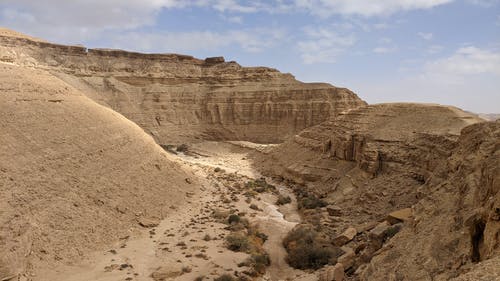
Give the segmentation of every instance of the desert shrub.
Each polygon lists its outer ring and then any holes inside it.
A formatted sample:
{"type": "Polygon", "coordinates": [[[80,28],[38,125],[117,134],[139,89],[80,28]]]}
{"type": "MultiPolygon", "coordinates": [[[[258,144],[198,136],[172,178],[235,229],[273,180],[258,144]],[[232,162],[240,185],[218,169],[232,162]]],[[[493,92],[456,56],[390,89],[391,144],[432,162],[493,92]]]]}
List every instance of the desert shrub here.
{"type": "Polygon", "coordinates": [[[227,274],[224,274],[214,279],[214,281],[235,281],[235,280],[231,275],[227,274]]]}
{"type": "Polygon", "coordinates": [[[291,201],[292,201],[290,196],[285,196],[281,194],[278,197],[276,204],[279,205],[283,205],[291,203],[291,201]]]}
{"type": "Polygon", "coordinates": [[[250,250],[250,243],[247,237],[239,234],[231,234],[227,236],[226,237],[226,242],[227,248],[233,251],[238,252],[246,252],[250,250]]]}
{"type": "Polygon", "coordinates": [[[246,188],[252,189],[256,192],[258,193],[262,193],[268,191],[274,192],[276,191],[276,187],[273,185],[267,183],[264,177],[253,181],[248,181],[245,185],[246,188]]]}
{"type": "Polygon", "coordinates": [[[204,241],[210,241],[212,239],[210,235],[208,234],[206,234],[203,238],[204,241]]]}
{"type": "Polygon", "coordinates": [[[311,194],[307,196],[302,198],[299,200],[298,205],[299,209],[314,209],[324,207],[328,206],[327,205],[327,203],[323,200],[314,195],[311,194]]]}
{"type": "Polygon", "coordinates": [[[293,267],[299,269],[318,269],[327,264],[328,264],[334,253],[328,247],[324,247],[319,245],[314,245],[301,244],[288,252],[287,262],[293,267]]]}
{"type": "Polygon", "coordinates": [[[182,144],[178,146],[177,147],[176,151],[179,152],[187,152],[189,148],[187,144],[182,144]]]}
{"type": "Polygon", "coordinates": [[[166,151],[173,154],[177,155],[177,152],[175,150],[175,146],[170,144],[164,145],[166,144],[160,144],[161,147],[166,151]]]}
{"type": "Polygon", "coordinates": [[[256,273],[260,274],[264,274],[266,269],[271,263],[269,256],[266,252],[262,254],[253,254],[250,259],[251,259],[251,263],[252,267],[256,273]]]}
{"type": "Polygon", "coordinates": [[[236,214],[231,214],[228,218],[228,223],[231,224],[240,222],[241,220],[240,216],[236,214]]]}
{"type": "Polygon", "coordinates": [[[339,250],[327,243],[324,243],[318,239],[318,234],[312,227],[302,225],[295,228],[284,238],[283,242],[284,246],[288,253],[287,262],[293,267],[299,269],[317,269],[329,263],[331,259],[336,257],[339,250]]]}
{"type": "Polygon", "coordinates": [[[194,281],[203,281],[205,278],[205,276],[199,276],[195,278],[194,281]]]}

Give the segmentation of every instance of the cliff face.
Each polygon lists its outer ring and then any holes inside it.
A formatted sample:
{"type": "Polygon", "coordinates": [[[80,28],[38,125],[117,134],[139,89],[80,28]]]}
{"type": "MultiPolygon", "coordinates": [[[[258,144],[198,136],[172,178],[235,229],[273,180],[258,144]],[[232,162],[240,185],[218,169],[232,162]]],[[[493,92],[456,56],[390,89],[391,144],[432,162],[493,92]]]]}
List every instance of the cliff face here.
{"type": "Polygon", "coordinates": [[[234,62],[225,62],[223,58],[208,58],[202,61],[189,56],[164,54],[142,54],[118,50],[88,49],[84,47],[58,45],[21,37],[0,35],[0,61],[45,69],[88,95],[92,99],[117,111],[136,123],[156,138],[159,143],[188,141],[194,138],[215,139],[246,140],[257,142],[280,142],[307,127],[318,124],[343,111],[366,104],[349,90],[319,83],[309,84],[298,82],[291,74],[284,74],[273,69],[262,67],[243,67],[234,62]]]}
{"type": "Polygon", "coordinates": [[[497,280],[500,276],[500,153],[499,145],[500,135],[500,121],[477,124],[467,127],[463,131],[451,156],[439,169],[447,177],[442,181],[432,180],[425,184],[426,195],[414,206],[415,214],[414,222],[393,238],[387,246],[388,251],[383,251],[373,259],[363,275],[364,280],[386,280],[386,276],[394,276],[400,280],[449,280],[454,277],[459,277],[455,280],[497,280]],[[395,260],[398,256],[402,258],[395,260]]]}
{"type": "Polygon", "coordinates": [[[332,120],[307,129],[292,139],[280,145],[256,164],[269,174],[278,175],[304,185],[301,189],[321,197],[329,204],[326,210],[316,210],[317,219],[305,212],[305,220],[314,224],[320,223],[327,237],[335,237],[349,227],[356,227],[359,236],[346,246],[356,250],[356,254],[350,259],[348,272],[356,272],[357,279],[366,280],[448,280],[468,272],[461,280],[478,280],[482,270],[487,267],[493,281],[500,273],[493,265],[498,259],[500,248],[499,200],[500,190],[499,135],[500,122],[485,122],[479,118],[455,108],[435,105],[409,104],[379,104],[361,107],[338,116],[332,120]],[[392,238],[386,237],[381,241],[374,238],[371,229],[387,218],[390,212],[404,210],[414,215],[405,218],[396,226],[402,230],[392,238]]]}

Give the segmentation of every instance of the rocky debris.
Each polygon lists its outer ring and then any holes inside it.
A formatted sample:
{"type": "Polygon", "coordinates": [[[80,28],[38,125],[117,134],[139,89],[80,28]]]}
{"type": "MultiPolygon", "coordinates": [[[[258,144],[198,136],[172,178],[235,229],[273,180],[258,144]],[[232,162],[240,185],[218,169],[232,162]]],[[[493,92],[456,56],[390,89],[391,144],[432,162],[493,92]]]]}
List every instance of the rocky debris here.
{"type": "Polygon", "coordinates": [[[395,235],[402,227],[402,223],[398,223],[393,225],[386,221],[382,221],[384,222],[379,223],[376,227],[371,230],[370,230],[369,234],[370,238],[377,240],[384,241],[387,237],[391,237],[395,235]]]}
{"type": "Polygon", "coordinates": [[[341,216],[342,214],[342,209],[339,207],[332,205],[330,205],[325,208],[330,216],[341,216]]]}
{"type": "Polygon", "coordinates": [[[410,208],[406,208],[404,209],[399,210],[389,213],[386,219],[390,224],[394,224],[402,222],[406,222],[413,218],[413,210],[410,208]]]}
{"type": "Polygon", "coordinates": [[[356,256],[354,250],[349,247],[344,246],[340,249],[344,252],[337,260],[337,262],[342,264],[345,269],[347,269],[354,265],[354,263],[356,256]]]}
{"type": "Polygon", "coordinates": [[[319,271],[318,276],[319,281],[343,281],[344,279],[344,267],[342,263],[337,263],[333,266],[328,266],[319,271]]]}
{"type": "Polygon", "coordinates": [[[352,240],[357,234],[357,232],[356,228],[352,227],[349,227],[341,234],[335,237],[333,241],[336,246],[341,246],[352,240]]]}
{"type": "Polygon", "coordinates": [[[139,222],[138,222],[140,226],[147,228],[151,228],[159,226],[160,220],[156,218],[152,218],[142,217],[140,219],[139,217],[139,222]]]}

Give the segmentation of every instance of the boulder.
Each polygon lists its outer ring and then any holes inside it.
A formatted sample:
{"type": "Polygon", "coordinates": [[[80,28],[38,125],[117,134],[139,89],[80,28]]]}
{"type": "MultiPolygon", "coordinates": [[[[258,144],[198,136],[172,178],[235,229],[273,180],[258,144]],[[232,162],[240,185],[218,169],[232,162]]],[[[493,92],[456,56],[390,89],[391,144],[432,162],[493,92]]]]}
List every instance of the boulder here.
{"type": "Polygon", "coordinates": [[[385,235],[387,231],[390,227],[391,225],[386,221],[384,221],[380,223],[374,228],[370,231],[369,235],[371,238],[380,239],[384,239],[385,235]]]}
{"type": "Polygon", "coordinates": [[[349,267],[353,266],[354,262],[356,256],[354,250],[348,247],[344,247],[346,246],[340,248],[342,249],[340,250],[344,251],[344,254],[337,259],[338,263],[340,263],[342,264],[344,268],[351,268],[349,267]]]}
{"type": "Polygon", "coordinates": [[[341,234],[334,238],[334,244],[338,246],[340,246],[344,245],[353,239],[357,234],[357,230],[353,227],[349,227],[341,234]]]}
{"type": "Polygon", "coordinates": [[[410,208],[407,208],[399,210],[389,213],[386,219],[390,224],[395,224],[408,221],[413,218],[413,210],[410,208]]]}
{"type": "Polygon", "coordinates": [[[344,266],[340,263],[338,263],[334,266],[328,266],[322,269],[319,273],[318,280],[321,281],[343,281],[344,279],[344,266]]]}

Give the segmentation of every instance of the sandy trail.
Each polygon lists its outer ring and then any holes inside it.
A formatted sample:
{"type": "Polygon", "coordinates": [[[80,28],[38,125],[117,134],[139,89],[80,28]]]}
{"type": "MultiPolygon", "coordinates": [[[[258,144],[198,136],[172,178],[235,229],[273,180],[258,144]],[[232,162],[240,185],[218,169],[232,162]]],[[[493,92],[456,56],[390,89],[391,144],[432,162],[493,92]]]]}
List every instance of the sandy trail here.
{"type": "Polygon", "coordinates": [[[251,161],[247,157],[250,150],[237,144],[210,142],[205,142],[193,146],[190,150],[193,154],[186,155],[180,152],[175,159],[192,171],[193,178],[201,179],[200,191],[196,195],[187,193],[188,203],[182,208],[165,210],[165,217],[157,227],[144,230],[142,236],[125,238],[107,249],[93,254],[90,258],[76,265],[48,269],[33,280],[52,281],[83,281],[94,280],[98,281],[133,280],[193,280],[200,276],[205,276],[205,280],[210,280],[224,273],[235,273],[240,274],[249,268],[236,266],[248,258],[248,254],[229,251],[224,244],[224,238],[229,232],[226,224],[215,221],[210,217],[214,209],[235,209],[241,212],[246,212],[251,223],[256,223],[261,231],[269,236],[263,247],[270,254],[271,264],[262,280],[315,280],[314,277],[289,267],[285,260],[286,252],[281,243],[282,239],[300,220],[293,194],[284,187],[276,185],[281,193],[293,197],[293,203],[278,207],[274,204],[278,196],[268,193],[259,194],[259,199],[251,202],[258,205],[261,211],[251,210],[243,195],[237,194],[238,200],[227,203],[220,199],[230,195],[231,184],[220,179],[223,175],[238,174],[240,180],[260,178],[260,174],[253,170],[251,161]],[[225,171],[215,172],[216,166],[225,171]],[[205,241],[208,234],[210,241],[205,241]]]}

